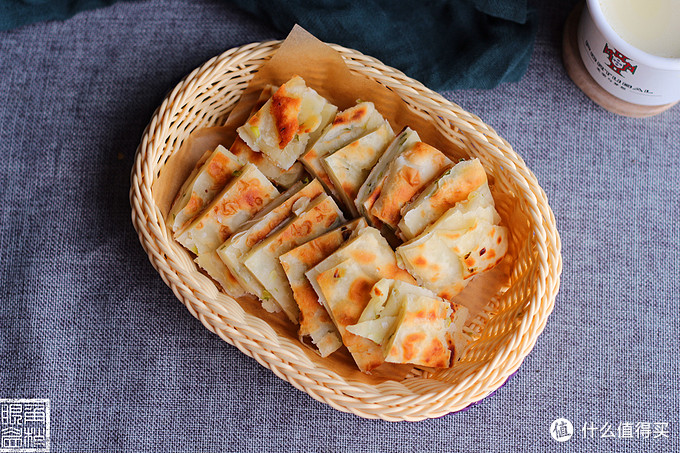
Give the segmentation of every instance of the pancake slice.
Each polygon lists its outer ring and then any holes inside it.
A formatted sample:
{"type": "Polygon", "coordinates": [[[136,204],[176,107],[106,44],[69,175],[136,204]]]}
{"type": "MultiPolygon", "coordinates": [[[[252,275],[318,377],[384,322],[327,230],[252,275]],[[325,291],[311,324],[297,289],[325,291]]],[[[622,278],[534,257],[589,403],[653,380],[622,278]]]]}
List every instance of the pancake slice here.
{"type": "Polygon", "coordinates": [[[385,181],[390,163],[396,159],[402,152],[420,140],[418,133],[406,126],[392,141],[377,162],[360,188],[355,201],[355,206],[360,214],[366,218],[373,227],[380,228],[383,224],[380,220],[371,214],[372,207],[380,195],[385,181]]]}
{"type": "Polygon", "coordinates": [[[254,247],[243,259],[243,264],[264,288],[262,300],[266,302],[269,298],[274,299],[294,324],[298,324],[299,309],[294,299],[292,291],[283,268],[279,260],[279,256],[304,243],[319,236],[344,222],[343,214],[330,196],[323,194],[315,198],[307,207],[254,247]]]}
{"type": "Polygon", "coordinates": [[[462,275],[465,280],[485,271],[489,270],[499,264],[507,251],[508,243],[508,231],[505,227],[478,220],[476,225],[465,231],[440,231],[440,237],[447,246],[458,256],[462,258],[462,275]]]}
{"type": "Polygon", "coordinates": [[[299,337],[303,343],[308,344],[307,339],[311,339],[311,343],[316,347],[322,357],[326,357],[342,346],[341,338],[327,311],[319,301],[318,297],[305,275],[308,270],[315,266],[339,248],[358,229],[366,226],[365,220],[357,219],[301,245],[282,255],[279,258],[292,290],[295,301],[300,311],[300,318],[299,337]]]}
{"type": "MultiPolygon", "coordinates": [[[[246,162],[254,163],[262,173],[278,187],[288,189],[303,178],[306,173],[301,163],[297,162],[288,169],[284,171],[273,163],[263,154],[250,148],[243,140],[240,136],[237,136],[229,150],[234,154],[241,158],[246,162]]],[[[255,104],[252,112],[249,117],[256,113],[277,90],[279,88],[271,84],[264,88],[255,104]]],[[[322,124],[327,124],[335,114],[337,110],[333,105],[329,104],[322,112],[322,124]]]]}
{"type": "Polygon", "coordinates": [[[383,278],[375,284],[371,290],[371,298],[358,321],[355,325],[348,326],[348,330],[353,333],[373,340],[377,344],[382,345],[393,330],[399,314],[401,305],[400,295],[411,293],[435,297],[434,293],[426,289],[398,280],[383,278]]]}
{"type": "Polygon", "coordinates": [[[401,209],[416,195],[432,181],[441,175],[453,162],[440,151],[433,147],[422,142],[416,142],[404,149],[389,164],[380,193],[370,210],[370,214],[395,230],[401,217],[401,209]]]}
{"type": "Polygon", "coordinates": [[[354,203],[360,189],[371,170],[394,137],[394,133],[388,121],[384,121],[382,125],[375,130],[359,138],[329,155],[322,158],[321,162],[333,185],[338,191],[343,202],[350,210],[354,216],[359,216],[359,212],[354,203]]]}
{"type": "Polygon", "coordinates": [[[372,340],[382,347],[386,361],[396,363],[406,363],[434,367],[449,367],[453,359],[457,360],[471,338],[462,330],[469,313],[467,309],[459,305],[442,300],[429,290],[398,280],[382,279],[371,289],[371,300],[362,314],[358,323],[347,327],[351,332],[372,340]]]}
{"type": "Polygon", "coordinates": [[[451,363],[451,351],[449,347],[447,334],[450,323],[451,308],[449,304],[439,298],[413,294],[405,294],[401,297],[399,314],[393,331],[384,343],[383,348],[386,361],[394,363],[409,363],[417,365],[442,368],[449,367],[451,363]]]}
{"type": "Polygon", "coordinates": [[[255,165],[249,163],[239,170],[237,176],[218,194],[210,205],[197,217],[175,235],[175,239],[188,249],[198,255],[214,251],[234,232],[246,221],[250,219],[268,203],[279,195],[278,191],[258,169],[255,165]]]}
{"type": "Polygon", "coordinates": [[[242,261],[252,248],[289,219],[294,209],[304,208],[304,204],[324,193],[322,185],[315,179],[306,185],[300,182],[278,197],[252,219],[243,224],[241,228],[221,245],[216,252],[235,278],[246,291],[257,296],[263,302],[263,306],[267,311],[276,312],[282,310],[273,298],[266,299],[264,288],[245,266],[242,261]]]}
{"type": "Polygon", "coordinates": [[[324,114],[333,108],[328,101],[311,88],[307,87],[304,80],[300,76],[295,76],[280,87],[268,101],[242,126],[237,129],[239,136],[252,150],[260,152],[266,156],[276,165],[283,170],[288,170],[305,150],[311,134],[325,127],[324,119],[330,115],[324,114]]]}
{"type": "Polygon", "coordinates": [[[408,270],[417,280],[419,284],[435,292],[439,296],[449,300],[463,290],[473,276],[491,268],[500,262],[507,250],[507,228],[497,225],[501,218],[492,206],[481,207],[472,201],[459,203],[417,237],[397,247],[396,252],[400,266],[408,270]]]}
{"type": "Polygon", "coordinates": [[[411,239],[419,234],[428,226],[438,219],[457,203],[472,198],[480,198],[475,202],[494,206],[494,202],[489,189],[487,176],[478,158],[459,162],[426,188],[422,192],[416,199],[402,208],[402,218],[398,225],[400,234],[407,240],[411,239]]]}
{"type": "Polygon", "coordinates": [[[377,111],[373,103],[369,102],[359,102],[359,103],[337,114],[333,122],[324,129],[321,135],[299,159],[312,175],[319,179],[333,196],[338,200],[342,200],[340,188],[334,186],[332,181],[323,165],[322,160],[325,156],[332,153],[355,140],[380,127],[385,121],[381,114],[377,111]]]}
{"type": "Polygon", "coordinates": [[[360,316],[370,296],[370,289],[377,278],[353,260],[348,259],[320,273],[316,278],[316,282],[328,305],[335,321],[336,326],[341,335],[343,343],[348,349],[361,371],[368,373],[382,364],[384,359],[381,349],[377,344],[370,340],[347,331],[346,327],[354,323],[360,316]]]}
{"type": "Polygon", "coordinates": [[[467,284],[463,277],[463,272],[460,257],[450,250],[437,231],[433,231],[422,235],[408,242],[397,248],[396,252],[400,266],[407,270],[415,277],[419,284],[431,290],[441,297],[451,298],[461,292],[467,284]]]}
{"type": "Polygon", "coordinates": [[[167,225],[174,234],[178,231],[203,210],[211,201],[226,185],[246,162],[233,154],[220,145],[212,153],[208,153],[207,160],[204,160],[202,165],[194,171],[181,188],[168,216],[167,225]]]}
{"type": "Polygon", "coordinates": [[[372,341],[347,331],[347,326],[356,324],[371,298],[371,288],[382,278],[398,279],[414,283],[413,277],[397,266],[394,252],[386,241],[375,228],[367,227],[358,231],[357,235],[331,255],[306,273],[308,279],[327,310],[341,335],[343,342],[347,347],[361,371],[368,372],[381,365],[384,361],[380,347],[372,341]]]}

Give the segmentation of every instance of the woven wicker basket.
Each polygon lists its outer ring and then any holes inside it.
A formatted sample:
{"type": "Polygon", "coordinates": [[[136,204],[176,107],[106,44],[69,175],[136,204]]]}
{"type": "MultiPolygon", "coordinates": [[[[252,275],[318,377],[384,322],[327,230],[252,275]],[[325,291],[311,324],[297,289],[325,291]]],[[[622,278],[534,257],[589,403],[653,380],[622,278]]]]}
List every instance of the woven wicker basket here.
{"type": "Polygon", "coordinates": [[[254,73],[280,47],[280,40],[247,45],[229,50],[196,69],[175,87],[155,113],[143,136],[132,171],[130,196],[133,223],[152,264],[176,295],[207,328],[299,389],[339,410],[353,413],[361,417],[413,421],[437,417],[459,410],[487,396],[501,385],[516,371],[542,331],[553,307],[561,271],[560,243],[553,214],[536,179],[510,145],[479,119],[400,72],[356,51],[334,45],[352,72],[362,74],[392,89],[419,115],[426,115],[446,138],[481,160],[495,185],[495,195],[501,194],[498,210],[512,234],[510,245],[514,258],[510,265],[509,280],[485,309],[486,322],[477,340],[456,367],[445,371],[417,370],[402,380],[372,380],[349,367],[343,367],[328,359],[314,358],[294,336],[283,333],[280,327],[244,309],[245,304],[221,293],[213,282],[200,273],[187,252],[174,242],[153,197],[152,188],[168,158],[195,129],[222,124],[247,86],[254,73]]]}

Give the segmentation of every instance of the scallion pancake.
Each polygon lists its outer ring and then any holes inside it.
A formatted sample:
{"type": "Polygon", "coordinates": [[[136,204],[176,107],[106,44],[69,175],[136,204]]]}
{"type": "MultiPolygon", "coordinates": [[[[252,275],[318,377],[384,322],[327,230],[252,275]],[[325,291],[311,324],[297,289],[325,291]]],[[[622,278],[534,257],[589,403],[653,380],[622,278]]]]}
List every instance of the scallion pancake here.
{"type": "Polygon", "coordinates": [[[300,320],[299,334],[301,341],[305,342],[305,338],[310,338],[312,343],[319,350],[321,357],[326,357],[343,345],[340,336],[325,307],[319,302],[318,296],[305,276],[305,272],[315,266],[326,258],[348,240],[357,229],[366,226],[364,219],[357,219],[351,222],[322,235],[293,249],[279,257],[280,261],[291,287],[295,301],[300,309],[300,320]]]}
{"type": "Polygon", "coordinates": [[[252,217],[280,193],[270,182],[253,164],[246,164],[239,172],[237,176],[218,194],[210,205],[197,217],[175,235],[175,239],[181,244],[198,255],[214,251],[221,244],[246,221],[252,217]]]}
{"type": "Polygon", "coordinates": [[[246,291],[255,295],[263,302],[263,307],[269,311],[280,311],[280,308],[273,298],[265,298],[264,288],[245,266],[242,261],[252,248],[288,220],[293,213],[294,207],[299,207],[304,200],[307,204],[313,199],[324,193],[320,183],[315,179],[306,185],[300,182],[278,197],[256,216],[247,222],[217,249],[217,254],[246,291]]]}
{"type": "Polygon", "coordinates": [[[182,187],[168,215],[168,225],[174,234],[183,227],[192,219],[201,212],[238,172],[246,162],[233,154],[220,145],[216,148],[186,181],[182,187]]]}
{"type": "Polygon", "coordinates": [[[324,120],[331,119],[329,113],[337,109],[314,90],[306,86],[305,82],[300,76],[295,76],[280,87],[261,109],[257,112],[242,126],[237,129],[239,135],[250,148],[264,154],[276,165],[283,170],[288,170],[305,150],[311,134],[325,127],[324,120]]]}
{"type": "Polygon", "coordinates": [[[315,198],[306,209],[287,222],[254,247],[243,259],[243,264],[264,288],[263,299],[273,298],[294,324],[298,324],[299,309],[295,301],[287,278],[279,259],[281,255],[302,244],[338,226],[345,221],[342,213],[332,197],[322,194],[315,198]]]}

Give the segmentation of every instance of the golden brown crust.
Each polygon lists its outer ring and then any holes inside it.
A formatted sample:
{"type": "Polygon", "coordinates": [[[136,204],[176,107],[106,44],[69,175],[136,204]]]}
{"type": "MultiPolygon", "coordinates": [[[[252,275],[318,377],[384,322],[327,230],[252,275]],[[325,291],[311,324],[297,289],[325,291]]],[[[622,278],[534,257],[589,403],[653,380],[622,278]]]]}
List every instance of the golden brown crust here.
{"type": "MultiPolygon", "coordinates": [[[[424,142],[417,142],[403,153],[391,164],[376,201],[370,209],[371,214],[383,222],[395,229],[401,217],[401,209],[431,181],[439,175],[452,162],[440,151],[424,142]]],[[[374,191],[369,199],[374,196],[374,191]]]]}
{"type": "Polygon", "coordinates": [[[474,190],[483,184],[487,182],[486,174],[481,166],[472,168],[474,169],[466,174],[466,178],[458,181],[454,187],[447,187],[447,190],[437,190],[432,195],[429,202],[430,206],[438,212],[445,212],[448,208],[452,207],[458,202],[467,200],[468,195],[474,190]]]}
{"type": "Polygon", "coordinates": [[[351,222],[314,239],[292,250],[279,258],[293,291],[293,296],[300,310],[300,326],[299,333],[300,337],[311,336],[314,344],[318,347],[322,356],[327,356],[341,346],[340,336],[328,313],[319,300],[318,296],[304,273],[322,261],[338,249],[351,235],[358,225],[366,225],[359,220],[351,222]]]}
{"type": "Polygon", "coordinates": [[[238,136],[230,148],[230,151],[235,155],[258,166],[262,163],[265,157],[262,153],[253,150],[238,136]]]}
{"type": "Polygon", "coordinates": [[[358,104],[355,108],[346,110],[338,114],[333,121],[333,126],[340,126],[345,124],[349,124],[358,122],[364,118],[369,112],[369,105],[365,104],[358,104]]]}
{"type": "Polygon", "coordinates": [[[227,183],[227,182],[233,178],[233,171],[229,171],[233,164],[231,160],[225,155],[221,153],[216,153],[214,157],[211,160],[207,167],[207,173],[213,178],[215,187],[224,187],[227,183]]]}
{"type": "Polygon", "coordinates": [[[438,367],[448,367],[450,363],[451,352],[448,342],[447,328],[449,324],[450,311],[449,304],[436,298],[411,295],[407,295],[401,303],[400,316],[394,332],[388,343],[384,345],[387,361],[397,363],[410,363],[423,366],[438,367]]]}
{"type": "Polygon", "coordinates": [[[322,223],[324,228],[330,228],[338,219],[338,212],[334,204],[326,203],[318,203],[307,215],[307,217],[313,216],[313,218],[309,218],[302,221],[298,221],[291,223],[288,227],[283,229],[277,236],[275,241],[269,247],[276,248],[288,243],[295,243],[301,238],[307,237],[313,230],[318,230],[318,225],[322,223]]]}
{"type": "MultiPolygon", "coordinates": [[[[370,291],[376,280],[364,275],[353,278],[346,295],[346,303],[338,304],[333,307],[333,315],[337,327],[341,335],[343,343],[352,354],[361,370],[366,373],[380,365],[385,361],[380,347],[372,341],[347,331],[346,327],[357,323],[363,311],[370,299],[370,291]]],[[[343,287],[346,283],[342,281],[341,273],[337,267],[321,273],[317,278],[317,282],[324,292],[330,294],[344,290],[335,288],[339,285],[343,287]]]]}
{"type": "Polygon", "coordinates": [[[272,96],[271,109],[271,113],[274,118],[279,139],[278,145],[281,150],[287,146],[298,132],[299,127],[298,120],[298,113],[300,109],[301,101],[300,97],[294,97],[288,96],[285,84],[272,96]]]}

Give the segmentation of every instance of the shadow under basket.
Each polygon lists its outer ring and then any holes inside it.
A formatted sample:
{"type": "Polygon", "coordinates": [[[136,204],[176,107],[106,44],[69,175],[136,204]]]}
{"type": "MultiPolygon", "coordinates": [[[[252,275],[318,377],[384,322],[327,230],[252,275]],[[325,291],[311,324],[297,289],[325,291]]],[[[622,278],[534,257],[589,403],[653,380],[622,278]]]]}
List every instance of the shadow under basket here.
{"type": "Polygon", "coordinates": [[[156,111],[142,138],[132,171],[130,196],[133,223],[143,247],[162,278],[193,315],[210,330],[297,388],[337,409],[363,417],[397,421],[414,421],[438,417],[460,410],[492,393],[516,371],[542,331],[553,307],[561,271],[560,240],[546,196],[532,173],[510,145],[479,119],[399,71],[354,50],[331,45],[343,58],[352,73],[363,75],[387,87],[404,100],[414,115],[427,119],[453,148],[480,159],[488,174],[502,222],[510,231],[509,255],[497,269],[477,278],[460,297],[484,297],[474,321],[478,336],[453,368],[442,370],[416,368],[400,380],[360,373],[345,348],[324,359],[298,340],[296,329],[280,314],[267,314],[256,300],[247,297],[236,300],[220,292],[215,283],[199,271],[190,254],[174,241],[153,194],[153,187],[168,159],[194,130],[223,124],[257,70],[281,45],[280,40],[251,44],[228,50],[195,70],[176,86],[156,111]]]}

